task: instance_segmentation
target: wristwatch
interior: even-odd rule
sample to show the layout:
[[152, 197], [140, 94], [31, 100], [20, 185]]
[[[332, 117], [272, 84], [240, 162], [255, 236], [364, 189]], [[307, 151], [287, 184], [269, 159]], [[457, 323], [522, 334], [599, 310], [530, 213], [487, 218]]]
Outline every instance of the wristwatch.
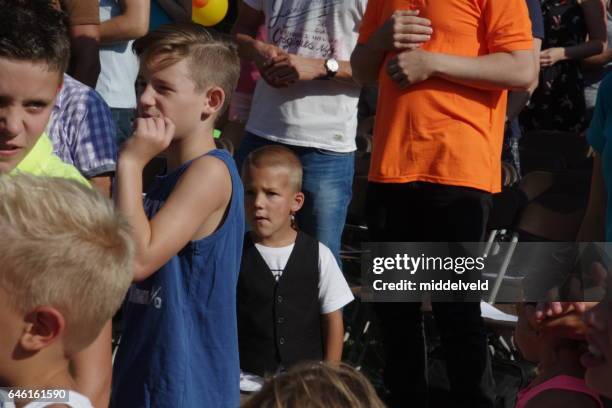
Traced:
[[324, 65], [326, 70], [326, 74], [325, 78], [327, 79], [332, 78], [338, 73], [340, 67], [338, 62], [335, 58], [330, 58], [325, 60]]

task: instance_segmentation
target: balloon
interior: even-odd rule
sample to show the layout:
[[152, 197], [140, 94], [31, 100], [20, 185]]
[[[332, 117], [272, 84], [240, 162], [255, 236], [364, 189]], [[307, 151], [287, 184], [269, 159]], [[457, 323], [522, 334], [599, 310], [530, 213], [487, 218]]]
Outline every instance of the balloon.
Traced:
[[[193, 21], [206, 27], [213, 26], [223, 20], [228, 10], [228, 0], [204, 0], [206, 3], [204, 7], [196, 8], [195, 6], [192, 11], [192, 19]], [[203, 0], [193, 0], [194, 2], [200, 2]]]
[[201, 8], [206, 6], [209, 0], [192, 0], [192, 7], [195, 8]]

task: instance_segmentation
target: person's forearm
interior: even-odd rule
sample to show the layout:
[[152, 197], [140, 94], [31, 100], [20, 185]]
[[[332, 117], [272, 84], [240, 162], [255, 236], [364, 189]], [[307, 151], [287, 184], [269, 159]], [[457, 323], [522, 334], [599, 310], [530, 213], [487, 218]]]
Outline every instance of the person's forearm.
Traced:
[[134, 13], [134, 15], [119, 15], [100, 24], [100, 39], [101, 43], [106, 44], [122, 41], [127, 41], [138, 38], [147, 34], [149, 22], [148, 19], [148, 14], [144, 15], [143, 13]]
[[357, 85], [353, 75], [352, 67], [350, 61], [339, 61], [339, 71], [332, 79], [338, 82], [353, 85]]
[[71, 370], [78, 387], [78, 391], [87, 396], [91, 400], [93, 407], [107, 407], [109, 403], [112, 378], [112, 324], [110, 320], [104, 327], [99, 335], [94, 342], [85, 349], [76, 354], [71, 361]]
[[606, 65], [612, 62], [612, 49], [609, 48], [600, 54], [587, 58], [582, 61], [582, 68], [586, 71], [596, 71], [602, 69]]
[[244, 28], [236, 27], [235, 35], [236, 41], [238, 45], [238, 52], [240, 57], [246, 60], [254, 61], [256, 52], [256, 48], [264, 42], [255, 39], [256, 33], [255, 31], [251, 32]]
[[151, 229], [149, 221], [144, 210], [142, 195], [142, 177], [144, 166], [127, 158], [120, 158], [118, 162], [117, 176], [116, 203], [119, 210], [129, 223], [132, 229], [132, 236], [135, 246], [134, 275], [134, 280], [137, 281], [145, 279], [154, 272], [146, 269], [144, 260], [147, 259], [147, 250], [151, 235]]
[[[306, 72], [305, 80], [320, 80], [327, 77], [327, 70], [325, 66], [326, 59], [316, 58], [300, 57], [299, 64], [303, 65], [301, 68]], [[337, 61], [339, 66], [337, 73], [329, 79], [348, 84], [356, 84], [353, 79], [351, 65], [349, 61]]]
[[341, 311], [337, 311], [323, 316], [323, 325], [322, 329], [324, 338], [325, 349], [324, 350], [324, 361], [341, 361], [343, 348], [344, 332], [344, 328]]
[[71, 76], [80, 82], [90, 87], [95, 89], [101, 69], [98, 50], [96, 49], [86, 53], [80, 53], [73, 58], [72, 68], [69, 73]]
[[79, 81], [93, 88], [97, 87], [96, 86], [101, 67], [99, 56], [99, 25], [95, 24], [89, 25], [78, 25], [70, 27], [71, 47], [71, 61], [69, 74]]
[[385, 51], [378, 51], [367, 44], [358, 44], [352, 54], [350, 62], [352, 69], [352, 74], [354, 81], [363, 86], [376, 83], [378, 80], [379, 72], [385, 56]]
[[526, 91], [515, 90], [508, 93], [507, 120], [512, 120], [516, 118], [528, 103], [531, 96], [539, 84], [540, 56], [541, 46], [542, 40], [539, 38], [533, 38], [533, 45], [532, 53], [533, 59], [533, 68], [535, 73], [532, 84], [530, 86]]
[[606, 48], [606, 42], [601, 40], [591, 40], [574, 46], [566, 47], [564, 49], [565, 59], [575, 60], [579, 60], [595, 56], [602, 53]]
[[464, 57], [445, 54], [431, 53], [434, 76], [438, 76], [453, 82], [485, 90], [501, 90], [505, 89], [522, 90], [527, 90], [534, 81], [536, 75], [530, 51], [526, 51], [519, 57], [510, 53], [497, 53], [476, 57]]

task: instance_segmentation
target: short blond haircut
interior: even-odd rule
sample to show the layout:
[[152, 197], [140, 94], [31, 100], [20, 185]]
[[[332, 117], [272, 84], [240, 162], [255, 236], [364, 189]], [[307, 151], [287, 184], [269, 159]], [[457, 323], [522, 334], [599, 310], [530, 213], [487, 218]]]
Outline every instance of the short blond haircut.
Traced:
[[19, 174], [14, 176], [0, 175], [0, 285], [8, 294], [7, 303], [16, 310], [25, 314], [40, 306], [46, 305], [54, 307], [62, 314], [66, 322], [65, 349], [71, 354], [82, 349], [95, 340], [105, 323], [109, 321], [120, 306], [132, 279], [133, 246], [127, 222], [115, 212], [112, 203], [93, 190], [74, 181], [62, 179]]
[[237, 50], [237, 46], [230, 37], [209, 31], [196, 23], [174, 23], [163, 25], [133, 42], [133, 48], [141, 63], [148, 67], [153, 66], [157, 69], [162, 69], [187, 59], [191, 76], [197, 90], [201, 91], [210, 86], [218, 86], [223, 89], [225, 96], [224, 104], [216, 117], [221, 116], [228, 107], [233, 92], [236, 87], [240, 72], [240, 61]]
[[242, 167], [243, 176], [250, 166], [260, 169], [270, 167], [276, 167], [285, 169], [288, 175], [290, 183], [295, 192], [301, 191], [302, 184], [303, 170], [301, 162], [295, 153], [287, 147], [280, 145], [268, 145], [259, 148], [250, 153], [245, 160]]
[[276, 377], [266, 382], [260, 391], [244, 403], [240, 408], [384, 408], [384, 405], [375, 392], [374, 388], [364, 375], [349, 365], [342, 363], [314, 363], [303, 363]]

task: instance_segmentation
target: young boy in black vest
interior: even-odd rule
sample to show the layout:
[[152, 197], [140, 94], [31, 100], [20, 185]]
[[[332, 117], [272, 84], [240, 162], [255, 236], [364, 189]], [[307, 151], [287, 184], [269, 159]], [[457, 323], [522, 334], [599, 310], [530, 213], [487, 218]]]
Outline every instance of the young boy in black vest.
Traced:
[[344, 329], [341, 308], [352, 300], [353, 296], [331, 251], [318, 241], [296, 229], [293, 215], [303, 206], [304, 195], [301, 191], [302, 167], [299, 159], [291, 150], [280, 145], [269, 145], [253, 151], [244, 162], [242, 176], [245, 189], [245, 202], [246, 216], [251, 228], [245, 238], [237, 296], [239, 344], [241, 373], [241, 391], [255, 391], [259, 389], [264, 375], [274, 374], [301, 361], [312, 360], [339, 361], [342, 355]]

